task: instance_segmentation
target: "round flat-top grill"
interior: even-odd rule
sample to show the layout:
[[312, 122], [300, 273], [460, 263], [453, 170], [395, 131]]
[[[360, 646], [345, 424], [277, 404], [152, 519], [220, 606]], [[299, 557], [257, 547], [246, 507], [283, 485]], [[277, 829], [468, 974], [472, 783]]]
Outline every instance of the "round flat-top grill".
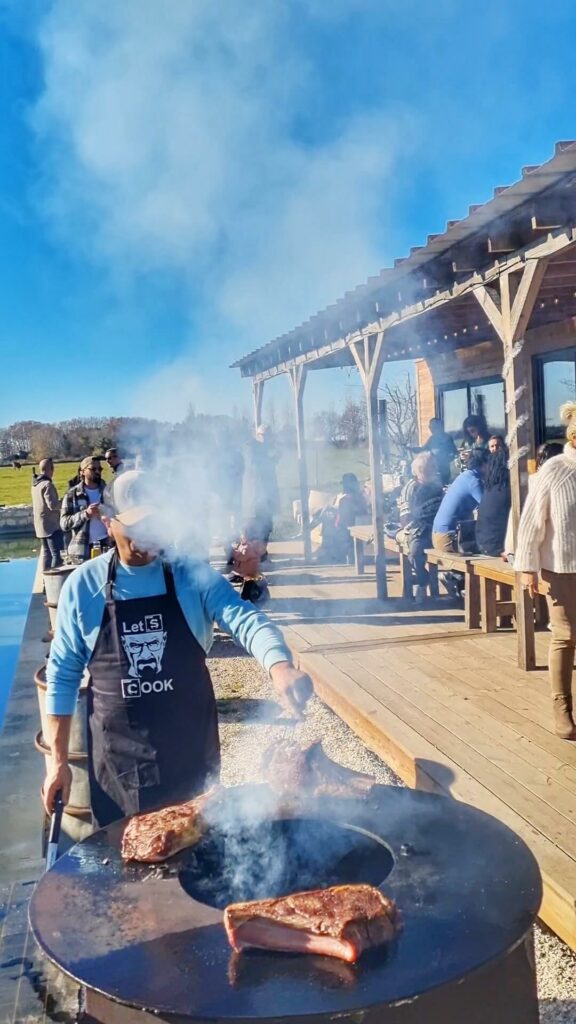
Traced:
[[[124, 821], [101, 830], [70, 849], [40, 881], [31, 901], [30, 920], [37, 941], [54, 964], [98, 996], [98, 1020], [122, 1021], [122, 1006], [141, 1009], [143, 1018], [175, 1021], [253, 1021], [322, 1018], [374, 1021], [413, 1022], [529, 1024], [538, 1020], [532, 949], [532, 925], [542, 897], [538, 866], [526, 845], [502, 823], [469, 806], [443, 797], [391, 787], [376, 787], [369, 800], [353, 805], [304, 804], [288, 817], [266, 807], [265, 787], [247, 786], [234, 788], [234, 820], [199, 844], [161, 865], [123, 864], [119, 852]], [[230, 949], [222, 923], [222, 908], [231, 900], [268, 896], [341, 882], [371, 882], [396, 900], [405, 926], [391, 946], [370, 950], [354, 966], [328, 957], [250, 951], [237, 955]]]

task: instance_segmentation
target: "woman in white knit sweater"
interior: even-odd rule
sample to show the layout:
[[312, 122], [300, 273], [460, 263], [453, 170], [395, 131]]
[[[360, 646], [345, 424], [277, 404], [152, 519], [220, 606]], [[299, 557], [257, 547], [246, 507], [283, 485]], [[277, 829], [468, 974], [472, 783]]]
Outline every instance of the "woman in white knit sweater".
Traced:
[[576, 728], [573, 717], [572, 678], [576, 645], [576, 401], [561, 406], [560, 413], [562, 421], [567, 424], [567, 442], [563, 453], [545, 463], [539, 471], [531, 488], [520, 520], [517, 547], [514, 559], [514, 568], [521, 573], [521, 585], [534, 596], [539, 573], [549, 586], [548, 601], [551, 631], [549, 664], [555, 731], [563, 739], [576, 740]]

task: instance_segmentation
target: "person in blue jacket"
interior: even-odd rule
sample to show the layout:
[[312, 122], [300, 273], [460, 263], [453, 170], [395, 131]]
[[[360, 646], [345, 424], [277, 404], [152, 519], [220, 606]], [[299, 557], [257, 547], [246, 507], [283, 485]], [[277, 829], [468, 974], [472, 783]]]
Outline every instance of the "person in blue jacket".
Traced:
[[65, 804], [70, 797], [71, 775], [68, 757], [70, 726], [84, 669], [89, 668], [88, 721], [89, 774], [93, 817], [100, 827], [129, 814], [156, 809], [191, 798], [219, 778], [220, 756], [216, 702], [206, 662], [214, 622], [240, 642], [268, 672], [281, 703], [291, 716], [300, 717], [313, 688], [309, 677], [295, 668], [280, 631], [260, 612], [241, 599], [229, 582], [202, 560], [164, 560], [156, 553], [153, 538], [160, 535], [158, 510], [142, 501], [145, 474], [131, 469], [114, 481], [113, 506], [102, 516], [116, 547], [78, 567], [66, 582], [60, 597], [56, 629], [47, 667], [46, 708], [50, 724], [51, 763], [43, 787], [44, 808], [51, 814], [56, 793], [60, 790]]
[[442, 551], [457, 551], [456, 532], [458, 523], [470, 520], [480, 503], [484, 488], [484, 483], [490, 456], [488, 451], [482, 447], [471, 451], [466, 469], [456, 478], [446, 491], [434, 520], [432, 530], [432, 544], [435, 549]]

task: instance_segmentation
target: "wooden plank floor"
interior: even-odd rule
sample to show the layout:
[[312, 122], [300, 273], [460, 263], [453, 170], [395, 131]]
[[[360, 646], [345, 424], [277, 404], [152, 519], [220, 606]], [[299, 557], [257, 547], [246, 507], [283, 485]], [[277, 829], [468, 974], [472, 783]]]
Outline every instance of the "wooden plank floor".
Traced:
[[[295, 549], [289, 552], [278, 546], [272, 571], [267, 572], [273, 598], [269, 611], [282, 628], [302, 667], [311, 673], [318, 693], [410, 786], [443, 792], [476, 805], [506, 823], [529, 844], [539, 862], [545, 884], [541, 918], [576, 950], [576, 746], [554, 736], [545, 665], [549, 633], [537, 633], [537, 672], [525, 673], [516, 665], [516, 635], [512, 630], [486, 635], [464, 629], [463, 611], [442, 598], [422, 610], [394, 598], [385, 604], [376, 601], [374, 576], [355, 577], [353, 568], [320, 566], [306, 569], [294, 562]], [[392, 567], [389, 576], [390, 595], [399, 594], [398, 572]]]

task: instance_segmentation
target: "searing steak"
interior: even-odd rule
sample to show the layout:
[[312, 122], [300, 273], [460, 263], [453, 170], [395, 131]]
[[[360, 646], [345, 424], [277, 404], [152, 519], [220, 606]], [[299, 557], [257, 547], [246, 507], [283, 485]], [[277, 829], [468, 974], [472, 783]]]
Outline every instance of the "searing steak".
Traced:
[[283, 795], [305, 792], [314, 796], [332, 796], [352, 799], [368, 796], [375, 784], [375, 779], [368, 775], [354, 771], [332, 761], [324, 752], [320, 741], [312, 742], [304, 748], [292, 740], [281, 740], [271, 745], [264, 753], [262, 761], [262, 771], [264, 778], [275, 791]]
[[159, 862], [200, 841], [208, 827], [205, 812], [210, 805], [215, 806], [222, 792], [221, 787], [215, 786], [205, 793], [189, 801], [151, 812], [138, 814], [129, 819], [123, 834], [121, 849], [121, 857], [127, 861], [132, 860], [151, 863]]
[[250, 947], [288, 952], [319, 954], [335, 957], [351, 963], [356, 962], [365, 950], [391, 941], [399, 928], [399, 916], [395, 903], [369, 884], [335, 886], [331, 888], [296, 893], [284, 897], [234, 904], [227, 907], [224, 916], [225, 929], [232, 948], [237, 952]]

